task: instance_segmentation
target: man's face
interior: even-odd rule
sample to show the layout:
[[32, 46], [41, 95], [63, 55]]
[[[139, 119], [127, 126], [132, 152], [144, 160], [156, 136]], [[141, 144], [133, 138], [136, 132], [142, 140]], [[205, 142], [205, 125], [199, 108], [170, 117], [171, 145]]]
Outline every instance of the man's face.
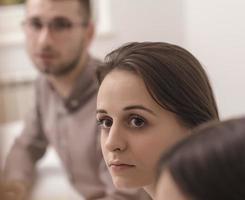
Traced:
[[66, 74], [76, 67], [81, 64], [83, 56], [86, 52], [89, 45], [92, 34], [92, 25], [87, 23], [86, 19], [82, 11], [82, 6], [78, 0], [28, 0], [27, 2], [26, 19], [24, 23], [24, 27], [26, 35], [27, 50], [32, 60], [38, 69], [40, 71], [46, 74], [57, 76], [61, 76]]

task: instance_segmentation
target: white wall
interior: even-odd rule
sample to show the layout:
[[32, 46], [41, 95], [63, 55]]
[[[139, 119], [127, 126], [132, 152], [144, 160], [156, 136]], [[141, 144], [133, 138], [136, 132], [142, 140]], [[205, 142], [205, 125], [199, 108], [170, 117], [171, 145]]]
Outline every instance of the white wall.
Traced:
[[245, 0], [204, 0], [185, 0], [186, 4], [185, 6], [186, 20], [186, 41], [185, 45], [199, 58], [206, 67], [210, 76], [215, 92], [222, 117], [226, 118], [231, 116], [245, 114], [245, 24], [244, 20], [245, 16]]
[[245, 115], [245, 84], [245, 23], [242, 22], [245, 17], [245, 0], [204, 0], [156, 0], [152, 1], [146, 0], [112, 0], [112, 26], [114, 34], [112, 38], [97, 39], [94, 44], [92, 49], [95, 54], [103, 57], [105, 53], [125, 42], [130, 41], [142, 41], [146, 40], [155, 41], [166, 41], [178, 44], [188, 49], [198, 57], [205, 67], [211, 80], [217, 100], [220, 112], [222, 118], [226, 118], [239, 115]]
[[92, 48], [92, 52], [102, 58], [109, 52], [113, 49], [127, 42], [134, 41], [166, 41], [176, 43], [182, 45], [185, 37], [184, 32], [184, 25], [185, 21], [184, 16], [184, 9], [182, 0], [153, 0], [155, 1], [147, 0], [109, 0], [111, 3], [110, 9], [111, 15], [111, 21], [112, 33], [107, 36], [103, 37], [97, 37], [94, 42]]
[[[196, 55], [205, 66], [207, 70], [214, 88], [220, 110], [221, 116], [224, 118], [237, 115], [245, 114], [245, 93], [243, 88], [245, 87], [245, 69], [243, 66], [245, 62], [245, 56], [243, 55], [245, 51], [245, 23], [243, 23], [245, 3], [245, 0], [204, 0], [156, 0], [152, 1], [148, 0], [109, 0], [111, 5], [110, 8], [112, 32], [107, 35], [96, 37], [92, 45], [91, 50], [92, 54], [102, 58], [113, 49], [126, 42], [133, 41], [165, 41], [178, 44], [188, 49]], [[4, 66], [9, 71], [30, 71], [30, 65], [22, 45], [13, 45], [7, 48], [0, 46], [0, 76]]]
[[[31, 63], [26, 53], [24, 45], [24, 35], [21, 29], [21, 23], [23, 19], [24, 13], [24, 6], [6, 6], [0, 8], [0, 80], [9, 78], [11, 79], [17, 76], [20, 78], [23, 76], [30, 76], [30, 73], [33, 73], [33, 68], [31, 67]], [[5, 77], [10, 74], [11, 76]]]

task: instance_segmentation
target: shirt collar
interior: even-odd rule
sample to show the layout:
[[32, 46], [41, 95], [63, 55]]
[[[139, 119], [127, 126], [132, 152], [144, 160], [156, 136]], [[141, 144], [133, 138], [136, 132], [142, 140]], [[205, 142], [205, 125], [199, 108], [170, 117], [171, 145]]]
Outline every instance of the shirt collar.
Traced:
[[64, 100], [64, 104], [68, 111], [72, 112], [77, 110], [83, 105], [97, 92], [98, 86], [95, 75], [95, 71], [100, 62], [97, 60], [93, 58], [89, 57], [87, 63], [81, 73], [75, 84], [70, 96]]

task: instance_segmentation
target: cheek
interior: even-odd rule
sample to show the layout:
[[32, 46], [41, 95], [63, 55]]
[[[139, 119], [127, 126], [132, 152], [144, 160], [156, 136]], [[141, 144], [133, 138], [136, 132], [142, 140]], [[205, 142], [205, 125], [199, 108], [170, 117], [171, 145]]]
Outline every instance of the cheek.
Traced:
[[189, 135], [187, 133], [188, 130], [185, 128], [176, 123], [170, 122], [166, 125], [161, 125], [161, 123], [159, 123], [159, 126], [155, 129], [154, 134], [155, 132], [155, 138], [153, 138], [151, 142], [155, 144], [156, 145], [152, 145], [153, 150], [151, 151], [155, 151], [157, 156], [159, 156], [163, 153], [167, 151], [171, 146], [175, 144], [179, 141]]
[[173, 137], [172, 132], [168, 133], [162, 131], [152, 130], [151, 133], [146, 133], [146, 137], [136, 139], [137, 143], [131, 145], [134, 149], [134, 153], [138, 155], [137, 156], [142, 165], [149, 169], [155, 169], [155, 167], [162, 153], [164, 152], [181, 138], [180, 136], [174, 136]]
[[136, 141], [138, 142], [130, 145], [133, 149], [134, 156], [138, 158], [138, 160], [143, 167], [149, 170], [153, 170], [154, 169], [156, 164], [158, 161], [158, 159], [164, 148], [164, 145], [161, 138], [156, 138], [152, 133], [151, 137], [138, 138]]
[[83, 49], [83, 44], [82, 42], [74, 41], [70, 42], [69, 44], [69, 42], [61, 43], [62, 44], [57, 44], [56, 47], [54, 47], [61, 54], [63, 58], [68, 59], [73, 59], [78, 57], [82, 54], [84, 47]]
[[157, 163], [160, 157], [160, 156], [164, 150], [164, 146], [162, 144], [158, 144], [154, 143], [153, 144], [148, 146], [150, 148], [144, 148], [144, 149], [141, 155], [145, 162], [145, 166], [149, 168], [150, 169], [155, 169]]
[[78, 51], [76, 50], [80, 49], [84, 48], [85, 42], [84, 43], [84, 38], [80, 36], [78, 37], [79, 36], [75, 36], [74, 35], [73, 40], [68, 40], [64, 43], [63, 43], [66, 47], [68, 50], [72, 52], [73, 51]]
[[106, 138], [104, 134], [100, 133], [101, 135], [100, 136], [100, 140], [103, 157], [105, 158], [106, 161], [106, 159], [107, 152], [105, 146]]
[[31, 39], [26, 39], [25, 44], [26, 42], [26, 51], [27, 49], [28, 53], [32, 53], [34, 50], [35, 45], [36, 47], [35, 42], [35, 40]]

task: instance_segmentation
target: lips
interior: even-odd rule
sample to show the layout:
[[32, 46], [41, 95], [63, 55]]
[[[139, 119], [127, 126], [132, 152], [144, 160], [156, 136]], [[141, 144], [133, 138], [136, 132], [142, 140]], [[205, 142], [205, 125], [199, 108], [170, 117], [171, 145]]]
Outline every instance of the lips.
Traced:
[[130, 164], [117, 160], [113, 161], [110, 161], [108, 165], [110, 169], [118, 171], [119, 170], [124, 170], [128, 169], [133, 168], [136, 166], [131, 164]]
[[45, 54], [38, 54], [37, 56], [42, 59], [50, 59], [54, 58], [54, 55], [52, 54], [47, 54], [43, 53]]

